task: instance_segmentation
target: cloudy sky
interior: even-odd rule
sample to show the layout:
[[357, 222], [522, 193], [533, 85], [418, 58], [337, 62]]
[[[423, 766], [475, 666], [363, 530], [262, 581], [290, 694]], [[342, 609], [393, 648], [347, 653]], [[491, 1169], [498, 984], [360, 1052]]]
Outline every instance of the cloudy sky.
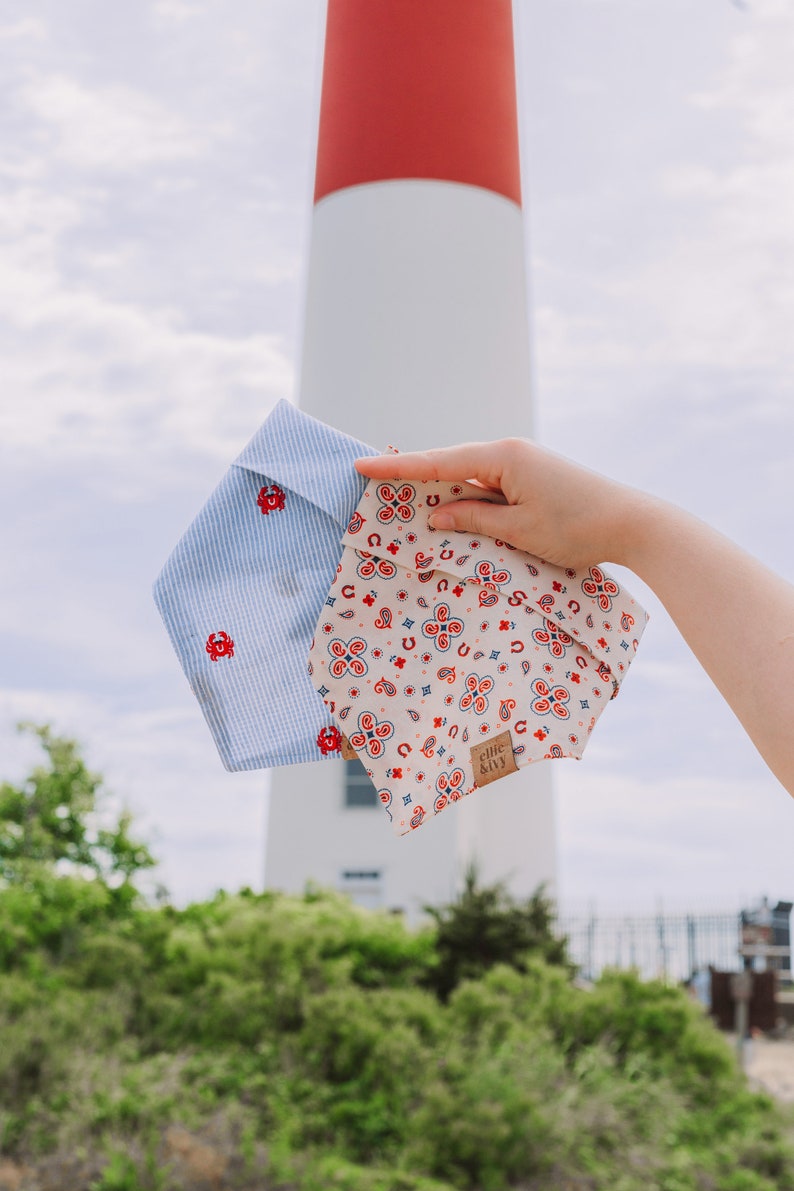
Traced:
[[[266, 797], [262, 775], [225, 774], [151, 603], [151, 581], [193, 514], [278, 398], [293, 396], [307, 258], [324, 12], [322, 0], [144, 0], [121, 6], [98, 0], [0, 0], [0, 462], [3, 649], [0, 664], [0, 778], [19, 778], [34, 759], [33, 748], [13, 731], [17, 719], [47, 720], [83, 741], [90, 762], [133, 810], [162, 860], [161, 879], [179, 900], [262, 880]], [[793, 580], [794, 432], [794, 8], [785, 0], [515, 0], [538, 436], [554, 449], [688, 506]], [[794, 805], [763, 765], [658, 606], [635, 580], [654, 617], [620, 700], [604, 715], [583, 762], [557, 768], [560, 892], [567, 904], [732, 906], [760, 895], [794, 897]]]

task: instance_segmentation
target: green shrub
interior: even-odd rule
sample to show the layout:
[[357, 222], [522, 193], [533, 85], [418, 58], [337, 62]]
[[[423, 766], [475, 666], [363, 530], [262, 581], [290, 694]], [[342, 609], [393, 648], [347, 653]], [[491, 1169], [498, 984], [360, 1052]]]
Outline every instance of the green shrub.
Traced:
[[566, 943], [553, 933], [553, 904], [544, 896], [542, 886], [526, 901], [515, 901], [502, 883], [480, 887], [476, 867], [471, 865], [465, 875], [463, 889], [455, 901], [441, 907], [426, 906], [426, 911], [436, 923], [435, 947], [438, 958], [425, 977], [425, 982], [444, 1001], [462, 981], [479, 978], [495, 965], [506, 964], [525, 972], [530, 957], [541, 958], [550, 964], [561, 965], [569, 974], [573, 969], [567, 957]]
[[[791, 1112], [749, 1091], [726, 1042], [680, 990], [624, 972], [608, 973], [588, 991], [576, 986], [542, 894], [515, 904], [499, 885], [482, 891], [472, 875], [459, 900], [434, 913], [435, 925], [413, 932], [395, 917], [363, 911], [334, 893], [311, 889], [302, 897], [225, 893], [182, 910], [142, 905], [130, 880], [140, 856], [125, 825], [115, 839], [116, 859], [76, 864], [94, 839], [77, 821], [99, 787], [72, 749], [43, 738], [50, 765], [21, 787], [2, 787], [0, 903], [0, 1154], [37, 1169], [62, 1167], [69, 1191], [189, 1191], [188, 1175], [168, 1166], [169, 1131], [210, 1138], [231, 1187], [356, 1191], [601, 1191], [794, 1191]], [[21, 805], [40, 810], [42, 830], [21, 847]], [[58, 857], [57, 823], [67, 820], [69, 856]]]
[[111, 1155], [110, 1159], [99, 1180], [91, 1183], [91, 1191], [145, 1191], [139, 1180], [137, 1163], [123, 1152], [118, 1152]]

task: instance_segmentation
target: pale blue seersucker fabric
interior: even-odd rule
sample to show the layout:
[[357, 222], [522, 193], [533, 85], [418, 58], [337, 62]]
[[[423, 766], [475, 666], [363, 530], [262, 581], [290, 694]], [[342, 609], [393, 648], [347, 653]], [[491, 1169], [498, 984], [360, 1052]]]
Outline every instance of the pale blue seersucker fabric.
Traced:
[[366, 486], [352, 464], [357, 457], [379, 453], [372, 448], [329, 427], [282, 400], [241, 453], [169, 557], [154, 586], [154, 596], [179, 660], [198, 700], [227, 770], [248, 770], [324, 759], [316, 738], [331, 722], [326, 706], [309, 681], [306, 659], [320, 611], [326, 599], [342, 552], [341, 538]]

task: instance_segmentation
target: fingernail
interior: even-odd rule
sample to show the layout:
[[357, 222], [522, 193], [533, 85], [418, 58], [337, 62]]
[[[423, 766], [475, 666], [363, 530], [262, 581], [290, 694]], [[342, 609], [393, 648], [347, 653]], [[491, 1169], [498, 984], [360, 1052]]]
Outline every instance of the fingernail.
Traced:
[[440, 512], [431, 515], [428, 519], [428, 524], [433, 528], [446, 530], [454, 528], [454, 522], [453, 517], [449, 514], [444, 512]]

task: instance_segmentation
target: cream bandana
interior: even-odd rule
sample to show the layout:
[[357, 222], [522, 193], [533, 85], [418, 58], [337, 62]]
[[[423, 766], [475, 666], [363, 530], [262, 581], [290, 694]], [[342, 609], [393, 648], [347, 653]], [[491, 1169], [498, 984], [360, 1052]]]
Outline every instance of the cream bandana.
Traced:
[[462, 499], [483, 499], [483, 490], [468, 484], [385, 482], [370, 481], [343, 537], [344, 550], [309, 652], [310, 678], [335, 719], [328, 747], [343, 747], [342, 733], [369, 773], [397, 834], [404, 834], [464, 795], [536, 760], [581, 756], [598, 717], [617, 691], [637, 648], [648, 616], [635, 599], [599, 566], [583, 572], [562, 569], [491, 538], [429, 528], [428, 515], [439, 504]]

